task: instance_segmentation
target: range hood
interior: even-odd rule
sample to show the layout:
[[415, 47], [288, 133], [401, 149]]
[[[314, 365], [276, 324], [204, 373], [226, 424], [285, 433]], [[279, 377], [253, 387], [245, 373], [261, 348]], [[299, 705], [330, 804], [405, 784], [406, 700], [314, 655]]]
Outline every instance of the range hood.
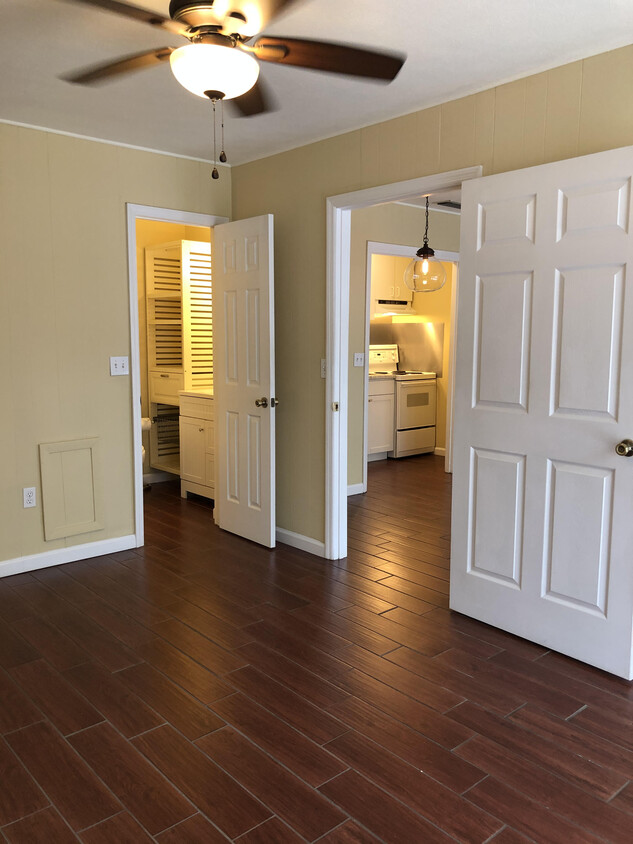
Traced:
[[398, 299], [374, 299], [372, 302], [372, 317], [405, 314], [415, 314], [411, 301]]

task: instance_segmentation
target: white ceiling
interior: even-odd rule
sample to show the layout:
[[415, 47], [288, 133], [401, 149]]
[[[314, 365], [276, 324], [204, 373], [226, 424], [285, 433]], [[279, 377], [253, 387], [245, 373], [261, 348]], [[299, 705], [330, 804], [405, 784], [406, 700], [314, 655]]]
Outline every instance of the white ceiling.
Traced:
[[[633, 42], [633, 0], [301, 0], [265, 30], [269, 34], [329, 40], [407, 53], [408, 59], [396, 80], [388, 85], [265, 63], [260, 74], [277, 96], [278, 111], [250, 118], [235, 118], [226, 110], [226, 147], [230, 163], [240, 163], [447, 101], [504, 82]], [[211, 105], [185, 91], [173, 78], [168, 64], [128, 75], [106, 85], [89, 88], [62, 82], [57, 76], [90, 65], [154, 47], [186, 43], [179, 37], [113, 14], [63, 0], [0, 0], [0, 120], [22, 123], [209, 160], [212, 152]], [[136, 0], [136, 4], [167, 14], [168, 0]]]

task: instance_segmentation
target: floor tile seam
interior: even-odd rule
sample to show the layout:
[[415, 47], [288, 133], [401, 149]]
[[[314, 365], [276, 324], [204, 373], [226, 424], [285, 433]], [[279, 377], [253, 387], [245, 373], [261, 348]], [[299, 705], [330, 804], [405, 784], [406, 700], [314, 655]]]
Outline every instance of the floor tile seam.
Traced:
[[[228, 727], [232, 729], [276, 762], [286, 768], [293, 774], [304, 782], [309, 787], [315, 789], [324, 783], [313, 785], [286, 765], [279, 759], [267, 750], [255, 739], [250, 736], [241, 729], [238, 725], [226, 720], [223, 716], [212, 710], [215, 715], [224, 720], [224, 727]], [[318, 750], [322, 750], [335, 761], [340, 759], [327, 749], [327, 744], [335, 739], [329, 739], [321, 744], [308, 736], [296, 727], [295, 727], [260, 703], [256, 701], [244, 694], [245, 697], [257, 706], [266, 711], [270, 716], [278, 721], [290, 730], [297, 733], [303, 738], [308, 740]], [[215, 730], [211, 730], [203, 736], [189, 740], [193, 744], [215, 733], [223, 727], [219, 727]], [[335, 738], [340, 738], [350, 732], [352, 728], [348, 728], [346, 731]]]
[[[208, 702], [202, 700], [192, 693], [177, 680], [173, 678], [160, 668], [143, 658], [141, 662], [123, 668], [111, 673], [114, 675], [119, 674], [131, 668], [135, 668], [141, 665], [146, 665], [161, 674], [167, 680], [175, 685], [178, 689], [198, 702], [203, 706], [208, 706]], [[178, 651], [201, 668], [208, 672], [217, 681], [230, 686], [228, 679], [228, 674], [220, 676], [216, 674], [208, 668], [195, 660], [186, 653]], [[239, 689], [235, 688], [222, 698], [236, 693]], [[176, 650], [175, 646], [171, 646]]]
[[[170, 613], [170, 618], [156, 623], [150, 630], [150, 632], [155, 633], [157, 637], [172, 644], [174, 644], [159, 632], [155, 631], [154, 627], [161, 625], [167, 621], [174, 620], [179, 622], [194, 632], [211, 642], [216, 647], [224, 651], [228, 654], [231, 654], [237, 648], [230, 648], [230, 649], [216, 641], [196, 627], [181, 618]], [[219, 620], [217, 620], [221, 623], [226, 623]], [[170, 612], [166, 608], [165, 612]], [[233, 628], [236, 629], [244, 629], [242, 628]], [[200, 607], [199, 609], [204, 612]]]
[[[608, 696], [612, 696], [620, 700], [632, 701], [625, 693], [621, 694], [602, 687], [597, 682], [593, 682], [589, 679], [583, 679], [573, 675], [573, 670], [569, 672], [562, 670], [562, 666], [552, 668], [545, 666], [551, 671], [561, 676], [576, 682], [585, 684]], [[536, 663], [544, 659], [549, 656], [562, 657], [572, 660], [561, 653], [552, 650], [548, 650], [531, 661]], [[597, 681], [599, 677], [607, 673], [595, 668], [598, 673]], [[606, 679], [613, 680], [615, 676], [607, 674]], [[592, 668], [589, 665], [581, 664], [585, 668]], [[630, 691], [630, 684], [627, 690]]]
[[[506, 789], [519, 795], [519, 797], [550, 815], [567, 824], [590, 834], [597, 838], [603, 838], [606, 844], [612, 844], [613, 838], [608, 838], [601, 833], [589, 828], [584, 821], [582, 821], [572, 814], [565, 814], [562, 810], [533, 797], [528, 793], [515, 787], [504, 780], [489, 773], [486, 778]], [[600, 801], [606, 808], [610, 804]], [[612, 807], [618, 812], [617, 807]]]
[[[120, 807], [119, 811], [107, 817], [111, 817], [127, 810], [124, 804], [87, 762], [53, 723], [47, 720], [44, 723], [48, 725], [57, 733], [59, 738], [63, 741], [72, 753], [88, 768], [98, 781], [99, 783], [112, 798], [116, 804]], [[9, 745], [10, 749], [19, 761], [22, 767], [26, 770], [33, 781], [49, 801], [50, 805], [54, 808], [73, 833], [78, 836], [78, 832], [73, 829], [59, 806], [52, 800], [47, 792], [13, 748]]]
[[[581, 753], [575, 752], [529, 728], [510, 720], [509, 716], [499, 716], [503, 721], [507, 721], [511, 726], [519, 728], [518, 736], [523, 736], [526, 740], [533, 736], [545, 745], [550, 745], [553, 756], [562, 751], [570, 761], [577, 761], [595, 768], [597, 774], [600, 769], [611, 774], [624, 777], [628, 775], [607, 765], [597, 762]], [[525, 749], [515, 747], [510, 751], [526, 762], [557, 777], [567, 784], [606, 804], [612, 800], [615, 794], [608, 798], [600, 796], [589, 785], [583, 785], [580, 778], [574, 779], [557, 769], [551, 768], [549, 764], [530, 754], [530, 748]], [[506, 745], [497, 739], [478, 731], [466, 724], [469, 729], [473, 729], [475, 736], [491, 742], [506, 750]], [[514, 711], [519, 711], [528, 704], [523, 704]], [[618, 788], [616, 793], [626, 786], [626, 782], [622, 787]]]
[[[255, 825], [235, 838], [230, 840], [234, 842], [234, 844], [240, 844], [243, 838], [258, 829], [264, 826], [272, 820], [276, 819], [287, 827], [305, 844], [310, 844], [310, 840], [299, 834], [291, 827], [277, 814], [273, 814], [272, 817], [265, 820]], [[324, 834], [326, 835], [330, 834], [330, 830]]]
[[[417, 810], [413, 808], [381, 785], [370, 778], [361, 772], [351, 767], [350, 770], [374, 787], [384, 795], [398, 804], [405, 810], [409, 811], [416, 817], [437, 830], [441, 834], [454, 839], [454, 837], [444, 829]], [[378, 837], [372, 829], [368, 828], [370, 833]], [[351, 817], [355, 822], [360, 823], [355, 817]], [[336, 805], [344, 811], [348, 810]], [[463, 795], [456, 795], [460, 797]]]
[[[266, 711], [270, 716], [275, 718], [282, 722], [285, 726], [297, 732], [303, 737], [314, 743], [318, 748], [323, 748], [326, 743], [333, 739], [328, 739], [324, 742], [320, 743], [296, 726], [295, 726], [284, 716], [270, 709], [269, 706], [247, 692], [237, 688], [236, 693], [243, 696], [252, 703]], [[335, 703], [327, 706], [317, 706], [296, 692], [292, 689], [289, 690], [295, 694], [303, 700], [310, 704], [321, 712], [325, 713], [338, 722], [345, 728], [341, 735], [353, 728], [346, 725], [336, 716], [329, 713], [328, 708], [339, 704]], [[257, 666], [248, 666], [255, 668]]]
[[[361, 823], [359, 819], [350, 816], [335, 828], [327, 832], [311, 843], [314, 844], [320, 844], [325, 838], [344, 826], [347, 823], [351, 822], [357, 825], [361, 829], [374, 838], [380, 844], [389, 844], [389, 842], [370, 829], [365, 825]], [[353, 844], [353, 842], [349, 843]]]
[[[632, 785], [633, 779], [630, 779], [620, 788], [607, 800], [607, 804], [611, 804], [620, 794]], [[633, 817], [632, 819], [632, 826], [633, 824]]]
[[[282, 817], [277, 810], [265, 802], [263, 798], [259, 797], [248, 787], [202, 748], [197, 746], [197, 741], [192, 743], [197, 747], [200, 752], [251, 796], [256, 802], [271, 812], [272, 817], [277, 816], [295, 832], [301, 836], [302, 834], [290, 821]], [[329, 798], [325, 795], [319, 793], [319, 788], [313, 786], [308, 783], [279, 760], [274, 757], [267, 751], [263, 749], [247, 736], [231, 725], [227, 725], [233, 729], [246, 741], [283, 769], [285, 773], [296, 779], [310, 791], [316, 793], [333, 807], [341, 811], [339, 807]], [[333, 828], [330, 828], [325, 835], [331, 832]], [[311, 841], [315, 839], [308, 839]]]
[[[180, 822], [187, 819], [199, 811], [196, 805], [179, 787], [136, 747], [132, 739], [126, 738], [116, 726], [106, 719], [93, 727], [98, 726], [103, 723], [107, 723], [124, 743], [136, 752], [142, 760], [146, 762], [162, 780], [189, 804], [193, 807], [194, 811]], [[71, 748], [90, 770], [113, 796], [118, 803], [122, 805], [124, 811], [129, 814], [145, 829], [143, 825], [133, 812], [103, 779], [88, 760], [68, 741]], [[167, 725], [176, 731], [187, 741], [186, 737], [168, 722], [163, 723], [144, 732], [143, 735], [162, 728]], [[85, 732], [93, 728], [88, 727], [79, 732]], [[153, 835], [161, 834], [166, 830], [161, 830]], [[151, 838], [153, 836], [147, 831]]]
[[[199, 815], [209, 822], [209, 823], [214, 829], [216, 831], [225, 838], [227, 842], [231, 842], [233, 840], [216, 825], [200, 808], [196, 807], [196, 811], [187, 818], [183, 819], [159, 832], [154, 835], [155, 839], [174, 829], [180, 825], [183, 824]], [[111, 843], [115, 844], [115, 842]]]

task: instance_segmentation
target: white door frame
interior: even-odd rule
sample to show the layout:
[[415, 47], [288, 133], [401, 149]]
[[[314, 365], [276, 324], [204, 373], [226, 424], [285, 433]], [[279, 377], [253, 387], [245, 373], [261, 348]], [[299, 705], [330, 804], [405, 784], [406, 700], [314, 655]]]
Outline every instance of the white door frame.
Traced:
[[326, 406], [325, 529], [325, 558], [338, 559], [347, 555], [347, 458], [349, 323], [349, 283], [351, 240], [351, 210], [404, 200], [427, 193], [461, 186], [462, 181], [482, 176], [482, 166], [471, 167], [329, 197], [326, 201], [327, 229], [326, 275]]
[[[367, 473], [368, 469], [367, 458], [368, 430], [368, 354], [370, 335], [371, 307], [371, 259], [373, 255], [385, 255], [399, 257], [412, 257], [419, 247], [415, 245], [406, 245], [372, 241], [368, 241], [366, 257], [366, 307], [364, 333], [364, 347], [365, 357], [363, 391], [363, 445], [362, 452], [364, 456], [362, 471], [362, 483], [352, 488], [348, 486], [348, 495], [367, 492]], [[459, 252], [435, 250], [435, 255], [440, 261], [454, 263], [456, 267], [456, 274], [450, 309], [449, 360], [447, 375], [447, 416], [445, 462], [445, 471], [450, 473], [452, 464], [451, 451], [451, 440], [452, 418], [451, 414], [454, 376], [454, 333], [458, 280]]]
[[212, 228], [216, 224], [227, 222], [229, 218], [199, 213], [126, 203], [128, 259], [128, 279], [130, 330], [130, 371], [132, 391], [133, 459], [134, 489], [135, 529], [136, 548], [144, 545], [143, 498], [143, 480], [141, 412], [140, 340], [138, 302], [138, 273], [136, 247], [136, 223], [138, 219]]

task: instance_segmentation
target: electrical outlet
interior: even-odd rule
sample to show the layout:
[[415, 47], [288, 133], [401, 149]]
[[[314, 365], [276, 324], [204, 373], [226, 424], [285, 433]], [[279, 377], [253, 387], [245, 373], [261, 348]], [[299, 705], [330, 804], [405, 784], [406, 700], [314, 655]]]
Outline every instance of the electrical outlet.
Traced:
[[23, 489], [23, 508], [31, 508], [36, 507], [36, 487], [28, 487]]
[[110, 356], [110, 376], [129, 375], [129, 358], [126, 356], [120, 356], [116, 357]]
[[364, 353], [354, 353], [354, 358], [353, 363], [354, 367], [364, 367], [365, 357]]
[[326, 359], [321, 359], [320, 366], [320, 376], [323, 380], [324, 379], [326, 378]]

